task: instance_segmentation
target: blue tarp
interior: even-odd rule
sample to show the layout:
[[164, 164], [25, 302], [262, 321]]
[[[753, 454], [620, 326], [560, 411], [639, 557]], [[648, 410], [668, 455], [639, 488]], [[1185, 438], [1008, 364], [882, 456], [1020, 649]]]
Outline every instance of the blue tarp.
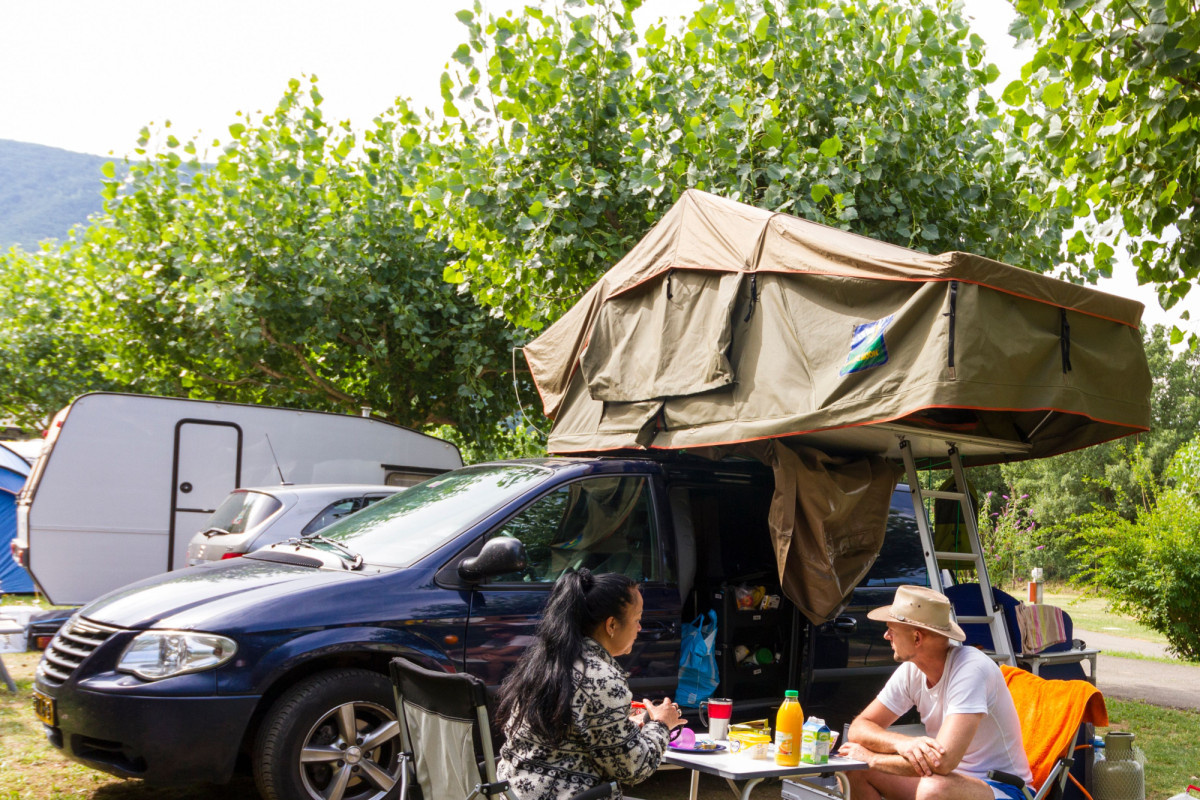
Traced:
[[30, 471], [30, 466], [16, 453], [0, 444], [0, 593], [22, 593], [34, 591], [34, 585], [30, 575], [11, 558], [10, 544], [16, 535], [16, 499]]

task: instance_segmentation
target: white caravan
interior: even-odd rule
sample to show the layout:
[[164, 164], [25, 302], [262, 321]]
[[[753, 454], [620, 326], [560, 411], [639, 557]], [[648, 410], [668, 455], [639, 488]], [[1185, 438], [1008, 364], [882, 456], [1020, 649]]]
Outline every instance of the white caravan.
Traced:
[[186, 567], [188, 542], [233, 488], [284, 483], [368, 483], [406, 486], [463, 464], [457, 447], [441, 439], [372, 418], [271, 407], [111, 393], [83, 394], [56, 415], [47, 434], [45, 445], [18, 500], [15, 552], [52, 603], [81, 604], [138, 579]]

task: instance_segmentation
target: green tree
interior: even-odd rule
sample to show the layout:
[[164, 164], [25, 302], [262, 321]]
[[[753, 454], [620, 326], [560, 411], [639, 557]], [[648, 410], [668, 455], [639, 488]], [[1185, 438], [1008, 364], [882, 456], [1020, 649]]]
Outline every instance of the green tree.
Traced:
[[109, 390], [121, 387], [105, 373], [108, 352], [106, 342], [113, 329], [111, 318], [104, 313], [103, 297], [86, 277], [73, 270], [71, 245], [48, 244], [34, 255], [15, 248], [0, 256], [0, 383], [5, 389], [0, 395], [0, 416], [32, 431], [44, 426], [53, 414], [84, 389]]
[[[1046, 186], [1041, 200], [1049, 207], [1068, 209], [1085, 223], [1067, 243], [1088, 279], [1111, 274], [1115, 249], [1108, 241], [1125, 241], [1141, 283], [1156, 284], [1161, 304], [1167, 309], [1186, 295], [1200, 274], [1200, 222], [1195, 214], [1200, 197], [1200, 44], [1200, 7], [1195, 0], [1016, 0], [1019, 17], [1011, 32], [1037, 47], [1034, 58], [1002, 93], [1005, 101], [1016, 106], [1014, 122], [1057, 178]], [[1176, 342], [1184, 335], [1175, 329]]]
[[678, 34], [662, 21], [639, 34], [631, 15], [639, 0], [567, 0], [560, 9], [528, 8], [516, 15], [484, 18], [479, 7], [459, 13], [469, 32], [442, 79], [445, 120], [436, 131], [446, 156], [425, 175], [414, 210], [447, 233], [462, 256], [445, 273], [518, 324], [535, 330], [555, 318], [629, 249], [686, 187], [697, 187], [926, 251], [970, 250], [1039, 270], [1057, 263], [1062, 226], [1070, 222], [1070, 210], [1027, 205], [1044, 192], [1044, 177], [1028, 165], [1028, 150], [985, 88], [999, 72], [982, 60], [983, 41], [970, 33], [959, 6], [947, 0], [883, 4], [860, 0], [724, 0], [703, 4]]
[[[1118, 611], [1131, 614], [1140, 622], [1166, 636], [1171, 650], [1182, 658], [1200, 662], [1200, 596], [1195, 591], [1200, 575], [1200, 437], [1181, 447], [1166, 472], [1167, 484], [1133, 520], [1125, 519], [1109, 511], [1099, 511], [1087, 517], [1083, 533], [1086, 559], [1094, 561], [1095, 569], [1081, 574], [1077, 580], [1102, 587]], [[1149, 485], [1145, 492], [1152, 495], [1155, 488]]]
[[[166, 130], [162, 150], [143, 161], [128, 164], [128, 178], [107, 181], [105, 210], [62, 256], [62, 272], [86, 283], [97, 299], [93, 307], [61, 307], [75, 328], [97, 339], [106, 352], [103, 377], [122, 388], [156, 393], [356, 412], [369, 405], [393, 421], [417, 427], [452, 423], [469, 436], [486, 440], [501, 433], [496, 423], [510, 414], [512, 328], [477, 305], [469, 294], [441, 280], [448, 255], [443, 241], [427, 236], [408, 211], [414, 173], [433, 151], [422, 137], [422, 123], [403, 103], [379, 117], [360, 139], [344, 125], [325, 120], [315, 78], [306, 87], [293, 80], [277, 107], [258, 121], [243, 120], [229, 127], [230, 139], [212, 164], [200, 164], [195, 142], [180, 142]], [[147, 150], [151, 133], [144, 130], [139, 146]]]

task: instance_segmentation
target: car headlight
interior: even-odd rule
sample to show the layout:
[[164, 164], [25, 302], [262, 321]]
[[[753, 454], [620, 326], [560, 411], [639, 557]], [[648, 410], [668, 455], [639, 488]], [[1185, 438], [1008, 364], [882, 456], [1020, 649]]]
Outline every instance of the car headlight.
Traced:
[[228, 637], [213, 634], [182, 631], [158, 630], [141, 633], [128, 645], [117, 666], [117, 670], [130, 673], [147, 680], [155, 680], [182, 674], [215, 668], [231, 659], [237, 651], [237, 644]]

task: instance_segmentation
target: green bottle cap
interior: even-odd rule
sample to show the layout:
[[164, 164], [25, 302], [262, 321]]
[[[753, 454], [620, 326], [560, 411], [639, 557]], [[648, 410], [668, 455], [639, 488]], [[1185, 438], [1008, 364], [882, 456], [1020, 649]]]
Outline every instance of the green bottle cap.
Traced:
[[798, 690], [785, 690], [785, 698], [798, 699]]

